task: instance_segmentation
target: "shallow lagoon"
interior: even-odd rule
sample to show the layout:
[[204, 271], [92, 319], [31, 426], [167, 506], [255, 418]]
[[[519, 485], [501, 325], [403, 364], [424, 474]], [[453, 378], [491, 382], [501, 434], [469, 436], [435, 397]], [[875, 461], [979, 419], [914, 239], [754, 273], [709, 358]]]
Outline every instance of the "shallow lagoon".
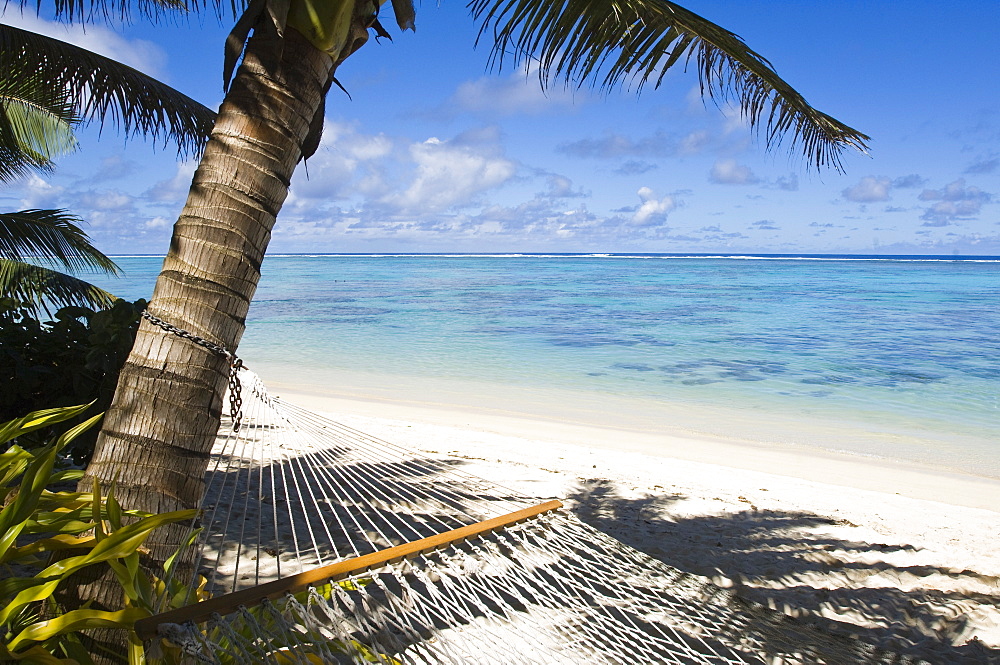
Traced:
[[[693, 257], [580, 255], [512, 256], [268, 256], [239, 354], [267, 379], [269, 375], [353, 393], [516, 411], [548, 412], [628, 428], [672, 427], [753, 441], [817, 446], [859, 454], [909, 460], [1000, 478], [1000, 445], [995, 434], [1000, 418], [1000, 327], [1000, 260], [955, 261], [918, 259]], [[119, 258], [128, 277], [108, 286], [126, 298], [147, 296], [160, 265], [159, 257]]]

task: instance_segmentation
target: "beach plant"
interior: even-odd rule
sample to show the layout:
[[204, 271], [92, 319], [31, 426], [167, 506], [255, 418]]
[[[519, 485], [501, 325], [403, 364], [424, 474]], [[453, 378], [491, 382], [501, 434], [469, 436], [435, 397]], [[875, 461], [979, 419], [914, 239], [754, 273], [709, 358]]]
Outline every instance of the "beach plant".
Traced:
[[[118, 299], [109, 307], [98, 310], [80, 306], [60, 308], [51, 320], [37, 319], [35, 313], [14, 300], [0, 298], [0, 382], [6, 387], [0, 394], [0, 421], [10, 420], [24, 413], [48, 407], [64, 407], [93, 401], [95, 410], [104, 411], [111, 402], [119, 372], [133, 344], [141, 313], [147, 304], [145, 300], [130, 302]], [[61, 450], [61, 455], [70, 455], [78, 465], [88, 462], [97, 434], [97, 428], [92, 428], [79, 434]], [[20, 435], [19, 444], [29, 448], [45, 444], [51, 437], [50, 428], [42, 429]]]
[[[130, 663], [141, 663], [142, 645], [130, 630], [135, 621], [151, 614], [160, 598], [177, 594], [168, 584], [149, 574], [142, 564], [143, 543], [152, 531], [164, 525], [191, 520], [198, 511], [190, 510], [155, 515], [122, 509], [111, 490], [103, 496], [98, 485], [93, 492], [61, 491], [57, 488], [82, 476], [79, 470], [58, 468], [59, 452], [77, 436], [99, 422], [100, 413], [68, 429], [43, 448], [30, 451], [15, 443], [21, 437], [77, 418], [93, 406], [87, 405], [37, 411], [0, 425], [0, 445], [11, 444], [0, 456], [0, 595], [0, 661], [45, 664], [86, 665], [93, 662], [93, 645], [84, 646], [81, 631], [99, 628], [120, 630], [128, 638]], [[112, 610], [85, 606], [63, 612], [58, 599], [73, 574], [90, 567], [109, 568], [124, 597], [121, 609]], [[167, 561], [167, 580], [177, 555]]]
[[[30, 173], [51, 173], [55, 159], [75, 150], [78, 144], [73, 130], [85, 121], [110, 122], [126, 136], [143, 135], [157, 141], [176, 144], [180, 156], [198, 154], [214, 121], [214, 112], [170, 87], [123, 64], [72, 45], [0, 23], [0, 182], [11, 182]], [[74, 275], [86, 270], [119, 275], [118, 265], [94, 247], [81, 225], [82, 220], [63, 209], [34, 209], [0, 213], [0, 297], [13, 298], [34, 314], [67, 305], [107, 307], [116, 299], [110, 293]]]

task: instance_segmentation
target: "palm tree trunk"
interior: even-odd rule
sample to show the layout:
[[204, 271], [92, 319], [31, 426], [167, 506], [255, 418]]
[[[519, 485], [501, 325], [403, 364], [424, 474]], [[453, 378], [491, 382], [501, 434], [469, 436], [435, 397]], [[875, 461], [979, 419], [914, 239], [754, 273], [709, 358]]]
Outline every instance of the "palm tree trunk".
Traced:
[[[260, 29], [247, 45], [244, 61], [222, 106], [177, 225], [149, 307], [151, 314], [225, 348], [235, 350], [244, 331], [247, 311], [259, 279], [261, 264], [277, 214], [288, 193], [289, 182], [332, 73], [333, 61], [290, 28], [281, 40]], [[219, 424], [229, 367], [227, 359], [142, 320], [134, 348], [121, 373], [115, 398], [106, 416], [93, 459], [81, 484], [88, 489], [97, 478], [105, 489], [113, 482], [116, 496], [126, 508], [159, 512], [198, 506], [204, 490], [203, 475]], [[186, 534], [186, 526], [154, 533], [149, 545], [154, 560], [161, 561], [175, 550]], [[82, 596], [99, 601], [111, 601], [110, 590], [81, 589]]]

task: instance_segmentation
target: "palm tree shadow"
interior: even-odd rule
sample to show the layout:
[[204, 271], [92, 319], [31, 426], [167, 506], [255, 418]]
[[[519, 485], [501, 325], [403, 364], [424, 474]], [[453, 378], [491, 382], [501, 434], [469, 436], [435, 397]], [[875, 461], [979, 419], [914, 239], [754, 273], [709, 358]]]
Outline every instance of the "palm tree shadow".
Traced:
[[[977, 622], [994, 622], [1000, 607], [998, 579], [970, 571], [926, 565], [894, 565], [887, 562], [885, 554], [918, 551], [913, 546], [849, 541], [823, 535], [823, 528], [838, 524], [836, 520], [813, 513], [749, 509], [740, 513], [669, 519], [669, 506], [686, 498], [677, 494], [632, 499], [620, 497], [610, 481], [584, 481], [570, 498], [579, 516], [587, 523], [673, 567], [732, 586], [737, 596], [755, 605], [769, 607], [804, 620], [830, 633], [853, 637], [923, 663], [1000, 663], [1000, 650], [968, 637]], [[932, 577], [948, 586], [963, 585], [987, 589], [982, 593], [966, 593], [931, 588]], [[627, 523], [636, 528], [620, 528]]]

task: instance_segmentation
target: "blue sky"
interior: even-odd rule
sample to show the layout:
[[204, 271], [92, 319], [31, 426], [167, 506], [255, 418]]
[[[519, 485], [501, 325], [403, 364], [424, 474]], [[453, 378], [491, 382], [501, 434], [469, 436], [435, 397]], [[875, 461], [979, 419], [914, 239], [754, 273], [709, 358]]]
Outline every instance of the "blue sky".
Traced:
[[[370, 42], [342, 66], [338, 76], [353, 99], [334, 89], [328, 101], [325, 135], [320, 150], [296, 175], [272, 239], [270, 252], [575, 252], [694, 252], [1000, 254], [1000, 92], [993, 65], [1000, 42], [995, 29], [1000, 13], [996, 1], [960, 1], [946, 6], [924, 2], [689, 1], [684, 5], [740, 35], [816, 107], [872, 136], [870, 155], [848, 154], [844, 173], [811, 170], [803, 159], [781, 147], [767, 153], [733, 109], [702, 103], [694, 74], [672, 73], [661, 88], [641, 92], [551, 89], [545, 95], [527, 70], [486, 71], [488, 47], [474, 48], [476, 28], [460, 0], [418, 4], [417, 32], [402, 34], [386, 19], [394, 42]], [[80, 132], [81, 150], [61, 159], [54, 175], [29, 178], [0, 190], [1, 208], [65, 207], [82, 217], [97, 246], [108, 253], [164, 253], [195, 164], [178, 162], [174, 151], [90, 127]], [[70, 30], [8, 7], [1, 21], [57, 36], [119, 59], [157, 77], [213, 108], [221, 101], [222, 44], [230, 26], [199, 18], [182, 25], [92, 26]]]

